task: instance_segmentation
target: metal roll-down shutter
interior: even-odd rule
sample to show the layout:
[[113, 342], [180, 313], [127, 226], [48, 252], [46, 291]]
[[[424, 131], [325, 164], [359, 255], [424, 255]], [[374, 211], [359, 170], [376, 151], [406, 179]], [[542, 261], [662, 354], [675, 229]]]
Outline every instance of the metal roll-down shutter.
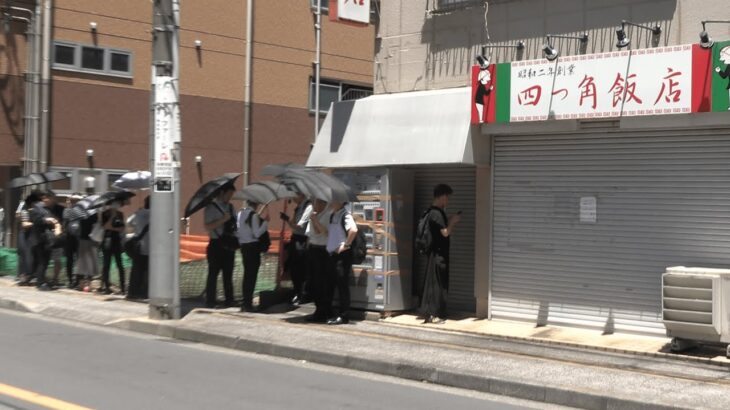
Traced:
[[[415, 174], [415, 217], [419, 218], [425, 209], [429, 207], [433, 201], [433, 187], [441, 182], [450, 185], [454, 191], [446, 214], [450, 215], [460, 210], [462, 211], [461, 221], [455, 230], [451, 239], [450, 258], [450, 286], [448, 298], [448, 311], [460, 311], [473, 313], [475, 309], [474, 284], [474, 244], [475, 200], [475, 188], [476, 168], [472, 166], [431, 166], [422, 168], [414, 168]], [[420, 280], [425, 270], [426, 258], [418, 256], [415, 261], [414, 280]]]
[[[661, 322], [661, 275], [667, 266], [730, 266], [730, 136], [727, 131], [700, 130], [692, 133], [675, 131], [631, 133], [602, 131], [590, 134], [534, 136], [499, 136], [494, 138], [492, 292], [492, 317], [533, 321], [539, 324], [566, 324], [620, 331], [658, 333], [665, 331]], [[585, 207], [581, 223], [581, 198], [588, 204], [595, 198], [595, 222], [590, 221], [590, 206]]]

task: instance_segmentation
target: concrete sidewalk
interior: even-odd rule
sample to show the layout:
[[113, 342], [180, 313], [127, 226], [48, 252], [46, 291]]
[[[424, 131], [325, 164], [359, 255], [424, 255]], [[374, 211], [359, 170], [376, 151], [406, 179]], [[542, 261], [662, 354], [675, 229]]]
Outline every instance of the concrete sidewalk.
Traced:
[[[362, 321], [335, 327], [305, 323], [304, 318], [309, 309], [267, 314], [239, 313], [236, 309], [220, 310], [195, 309], [180, 321], [152, 321], [147, 319], [147, 304], [124, 301], [118, 297], [106, 297], [70, 291], [40, 292], [34, 289], [11, 286], [7, 279], [0, 279], [0, 307], [208, 344], [429, 382], [575, 407], [595, 409], [632, 408], [691, 408], [730, 409], [730, 368], [721, 360], [675, 356], [650, 351], [648, 339], [642, 353], [620, 353], [596, 350], [601, 346], [576, 347], [588, 339], [573, 339], [572, 343], [559, 338], [577, 337], [569, 331], [554, 341], [547, 336], [561, 334], [561, 330], [545, 332], [545, 328], [538, 329], [542, 336], [513, 334], [527, 331], [522, 324], [465, 320], [460, 327], [473, 327], [460, 332], [459, 321], [447, 321], [447, 326], [417, 325], [414, 317], [402, 316], [380, 321]], [[626, 344], [632, 336], [620, 336]], [[658, 346], [667, 340], [653, 340]]]

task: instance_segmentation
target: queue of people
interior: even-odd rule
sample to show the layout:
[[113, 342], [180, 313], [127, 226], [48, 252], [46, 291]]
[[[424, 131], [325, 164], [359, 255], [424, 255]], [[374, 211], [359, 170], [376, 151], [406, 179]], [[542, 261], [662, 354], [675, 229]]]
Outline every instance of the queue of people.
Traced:
[[[316, 312], [308, 318], [309, 321], [337, 325], [349, 322], [350, 299], [349, 282], [352, 266], [352, 256], [351, 245], [357, 231], [357, 226], [352, 216], [341, 203], [333, 202], [329, 204], [319, 199], [312, 201], [299, 194], [293, 199], [296, 204], [293, 217], [283, 213], [279, 216], [294, 230], [287, 251], [287, 269], [290, 273], [294, 287], [294, 295], [290, 303], [294, 306], [314, 300]], [[270, 217], [267, 206], [250, 200], [236, 215], [230, 202], [236, 188], [231, 184], [221, 188], [215, 198], [205, 207], [205, 226], [210, 238], [207, 253], [209, 267], [206, 292], [206, 307], [216, 307], [216, 286], [218, 274], [222, 272], [225, 301], [223, 307], [234, 306], [232, 276], [235, 260], [235, 251], [240, 250], [243, 261], [242, 302], [240, 311], [256, 311], [253, 301], [254, 290], [261, 262], [261, 256], [268, 248], [268, 241], [262, 237], [267, 236]], [[334, 292], [338, 291], [338, 304], [333, 306]]]
[[[66, 269], [66, 286], [71, 289], [90, 291], [92, 280], [98, 276], [99, 250], [102, 254], [103, 263], [101, 286], [95, 291], [111, 295], [112, 290], [109, 276], [112, 258], [116, 263], [119, 274], [119, 294], [126, 294], [125, 277], [122, 261], [123, 244], [127, 236], [128, 226], [134, 230], [129, 236], [134, 237], [146, 232], [149, 221], [149, 197], [145, 201], [145, 207], [135, 212], [127, 221], [120, 209], [129, 201], [114, 201], [104, 206], [100, 212], [88, 213], [81, 217], [73, 209], [84, 196], [77, 194], [67, 196], [65, 206], [58, 203], [54, 192], [35, 190], [26, 197], [17, 215], [20, 221], [20, 229], [17, 242], [18, 264], [17, 280], [21, 286], [34, 285], [41, 291], [58, 289], [61, 285], [60, 276], [62, 269]], [[149, 252], [149, 242], [143, 240], [136, 255], [131, 255], [133, 260], [129, 298], [142, 299], [147, 297], [147, 256]], [[52, 261], [53, 275], [50, 279], [45, 276]]]
[[[95, 291], [106, 294], [113, 293], [110, 278], [111, 262], [115, 261], [119, 274], [119, 291], [130, 299], [146, 299], [148, 292], [150, 197], [146, 198], [143, 206], [126, 219], [121, 209], [128, 201], [111, 201], [99, 212], [88, 213], [82, 219], [72, 211], [82, 196], [77, 194], [67, 196], [65, 207], [59, 204], [52, 191], [32, 191], [18, 213], [22, 228], [18, 237], [18, 280], [22, 286], [33, 284], [40, 290], [52, 290], [58, 288], [63, 255], [66, 261], [67, 287], [88, 292], [92, 279], [98, 276], [99, 250], [103, 258], [101, 286]], [[357, 224], [343, 202], [310, 199], [299, 193], [292, 199], [296, 205], [292, 217], [282, 212], [279, 217], [292, 229], [291, 240], [287, 246], [286, 270], [290, 273], [294, 289], [291, 306], [313, 301], [316, 309], [307, 321], [335, 325], [348, 323], [350, 319], [350, 278], [352, 274], [353, 254], [351, 247], [358, 231]], [[218, 274], [222, 274], [225, 300], [223, 307], [237, 306], [234, 298], [233, 275], [236, 251], [241, 251], [243, 263], [242, 298], [241, 311], [257, 311], [252, 301], [262, 259], [270, 244], [268, 237], [269, 211], [267, 205], [250, 201], [236, 213], [231, 202], [236, 187], [231, 183], [223, 186], [205, 207], [205, 227], [210, 238], [207, 249], [208, 273], [206, 284], [206, 307], [217, 308], [216, 289]], [[445, 316], [449, 281], [449, 259], [450, 237], [460, 218], [459, 213], [449, 216], [444, 211], [453, 192], [448, 185], [439, 184], [434, 189], [432, 206], [421, 216], [426, 220], [431, 244], [426, 251], [428, 262], [420, 284], [420, 311], [427, 323], [442, 323]], [[128, 288], [126, 284], [122, 255], [126, 251], [133, 261]], [[51, 261], [54, 267], [52, 279], [48, 280], [46, 274]], [[334, 303], [335, 291], [339, 302]]]

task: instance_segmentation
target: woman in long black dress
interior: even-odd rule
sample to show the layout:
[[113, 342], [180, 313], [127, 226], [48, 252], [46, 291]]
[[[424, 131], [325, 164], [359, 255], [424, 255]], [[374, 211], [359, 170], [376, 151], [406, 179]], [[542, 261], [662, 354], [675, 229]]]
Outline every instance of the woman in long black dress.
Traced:
[[112, 257], [114, 258], [119, 274], [119, 283], [122, 295], [125, 293], [125, 273], [122, 261], [122, 239], [125, 229], [125, 221], [123, 213], [118, 209], [123, 205], [119, 202], [113, 202], [108, 210], [103, 212], [102, 217], [102, 223], [104, 230], [104, 238], [102, 244], [103, 261], [102, 284], [100, 291], [106, 294], [112, 294], [111, 290], [109, 276], [111, 265]]

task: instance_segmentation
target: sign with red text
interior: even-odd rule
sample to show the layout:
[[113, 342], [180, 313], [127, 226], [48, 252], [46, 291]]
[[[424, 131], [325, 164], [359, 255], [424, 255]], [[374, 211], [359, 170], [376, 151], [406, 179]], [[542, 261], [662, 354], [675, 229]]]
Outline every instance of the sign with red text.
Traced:
[[337, 18], [347, 20], [368, 24], [370, 21], [370, 0], [337, 0]]
[[545, 59], [498, 64], [496, 68], [474, 66], [472, 78], [472, 123], [532, 121], [674, 114], [708, 111], [712, 110], [712, 74], [720, 75], [712, 65], [712, 51], [703, 49], [697, 45], [680, 45], [667, 47], [561, 57], [552, 62]]

